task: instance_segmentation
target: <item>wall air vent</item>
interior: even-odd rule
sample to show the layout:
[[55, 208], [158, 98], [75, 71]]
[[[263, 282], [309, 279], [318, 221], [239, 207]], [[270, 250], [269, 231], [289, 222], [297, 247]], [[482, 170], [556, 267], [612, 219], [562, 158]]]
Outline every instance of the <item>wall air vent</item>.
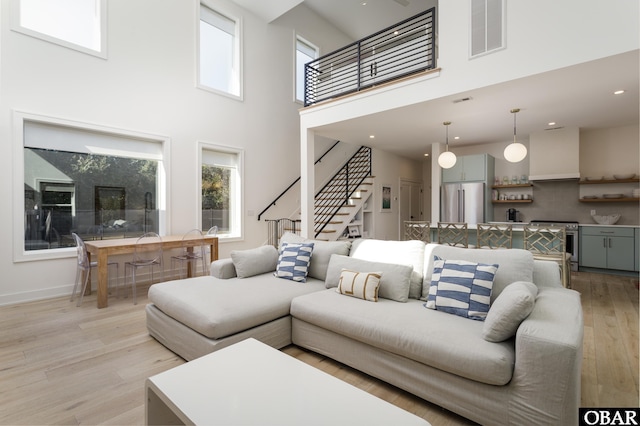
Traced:
[[459, 103], [470, 101], [474, 98], [471, 97], [467, 97], [458, 99], [452, 101], [454, 104]]
[[553, 127], [544, 129], [545, 131], [556, 130], [562, 129], [565, 127], [563, 126], [559, 126], [557, 127]]

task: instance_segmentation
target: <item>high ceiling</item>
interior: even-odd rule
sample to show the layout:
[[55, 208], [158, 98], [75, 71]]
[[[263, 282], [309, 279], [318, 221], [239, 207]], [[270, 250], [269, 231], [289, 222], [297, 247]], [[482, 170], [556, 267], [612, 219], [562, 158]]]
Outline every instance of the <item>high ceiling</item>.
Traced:
[[[593, 129], [638, 124], [640, 115], [639, 82], [640, 71], [638, 51], [632, 52], [471, 91], [424, 103], [329, 125], [315, 130], [323, 136], [352, 143], [376, 147], [418, 160], [430, 151], [431, 144], [445, 141], [443, 121], [451, 121], [449, 142], [451, 147], [482, 143], [508, 141], [513, 138], [513, 115], [509, 112], [513, 108], [520, 108], [517, 118], [518, 135], [525, 137], [530, 133], [557, 127], [578, 127], [582, 129]], [[269, 22], [302, 2], [355, 40], [362, 38], [436, 5], [435, 0], [270, 0], [267, 7], [264, 0], [235, 0], [235, 2], [261, 16]], [[626, 91], [621, 96], [612, 93], [620, 88]], [[452, 102], [464, 98], [472, 99], [465, 102]], [[375, 139], [370, 139], [368, 135], [375, 135]]]

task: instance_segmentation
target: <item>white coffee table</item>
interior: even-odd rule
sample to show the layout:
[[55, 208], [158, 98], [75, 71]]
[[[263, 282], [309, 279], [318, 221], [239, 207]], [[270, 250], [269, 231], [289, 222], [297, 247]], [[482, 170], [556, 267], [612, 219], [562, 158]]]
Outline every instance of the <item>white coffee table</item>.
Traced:
[[430, 425], [427, 421], [304, 363], [254, 339], [248, 339], [147, 379], [146, 384], [146, 424], [245, 425], [395, 425]]

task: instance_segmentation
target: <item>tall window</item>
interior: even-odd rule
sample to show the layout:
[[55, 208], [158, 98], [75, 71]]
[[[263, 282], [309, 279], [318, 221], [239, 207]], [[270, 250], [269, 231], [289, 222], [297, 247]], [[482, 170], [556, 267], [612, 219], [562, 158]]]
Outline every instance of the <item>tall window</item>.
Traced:
[[304, 103], [305, 96], [304, 92], [305, 88], [305, 64], [317, 58], [318, 56], [319, 49], [303, 39], [297, 36], [296, 41], [296, 77], [295, 86], [296, 100]]
[[199, 36], [199, 64], [198, 83], [200, 87], [211, 89], [238, 97], [241, 97], [241, 83], [239, 29], [239, 22], [201, 4], [200, 9]]
[[201, 222], [203, 231], [217, 225], [218, 235], [222, 237], [240, 237], [242, 233], [241, 213], [242, 209], [242, 173], [243, 151], [231, 148], [208, 144], [201, 144]]
[[17, 229], [23, 229], [23, 250], [27, 252], [58, 249], [73, 246], [72, 232], [79, 234], [84, 240], [137, 237], [148, 231], [160, 232], [164, 230], [164, 191], [163, 142], [158, 140], [149, 140], [131, 136], [26, 119], [23, 123], [23, 212], [24, 224]]
[[504, 47], [504, 7], [503, 0], [471, 0], [471, 53], [471, 57], [476, 56], [500, 49]]
[[106, 0], [14, 0], [14, 5], [13, 29], [28, 35], [70, 48], [101, 57], [106, 57]]

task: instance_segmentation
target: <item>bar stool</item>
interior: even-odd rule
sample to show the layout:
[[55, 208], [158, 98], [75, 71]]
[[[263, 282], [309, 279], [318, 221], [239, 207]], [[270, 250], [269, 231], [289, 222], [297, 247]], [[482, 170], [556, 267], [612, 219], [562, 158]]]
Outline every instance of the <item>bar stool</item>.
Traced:
[[438, 222], [438, 243], [451, 246], [469, 248], [468, 239], [468, 227], [467, 223], [455, 222]]
[[[77, 303], [78, 308], [81, 304], [90, 278], [90, 269], [97, 266], [97, 261], [89, 262], [87, 251], [84, 242], [80, 236], [75, 233], [72, 233], [72, 238], [76, 244], [77, 254], [77, 265], [75, 283], [73, 291], [70, 300], [73, 301], [80, 283], [80, 279], [84, 272], [84, 281], [79, 299]], [[118, 278], [119, 266], [118, 262], [108, 262], [108, 268], [112, 266], [116, 266], [116, 273], [115, 277], [116, 281], [116, 290], [119, 292]]]
[[477, 243], [476, 248], [500, 249], [498, 248], [508, 249], [512, 249], [512, 225], [508, 224], [499, 224], [477, 223]]
[[562, 283], [565, 288], [571, 288], [571, 267], [570, 269], [571, 254], [566, 252], [565, 244], [566, 238], [566, 231], [564, 227], [536, 226], [524, 226], [524, 249], [533, 253], [533, 259], [555, 261], [559, 266], [561, 279]]
[[430, 222], [426, 221], [404, 221], [404, 240], [419, 240], [424, 242], [429, 243], [431, 239], [430, 236]]

